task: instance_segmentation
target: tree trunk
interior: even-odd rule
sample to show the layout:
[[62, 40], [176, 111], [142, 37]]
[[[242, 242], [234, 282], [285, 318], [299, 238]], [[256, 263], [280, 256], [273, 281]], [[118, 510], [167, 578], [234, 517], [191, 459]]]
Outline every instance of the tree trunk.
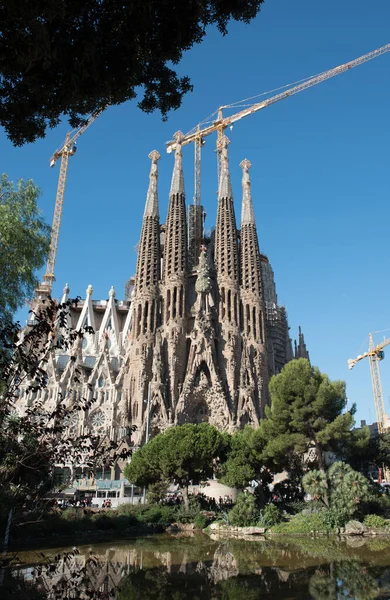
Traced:
[[[320, 445], [316, 443], [315, 445], [317, 453], [317, 457], [319, 470], [325, 474], [325, 477], [326, 475], [326, 468], [323, 455], [322, 449]], [[328, 490], [326, 489], [324, 493], [324, 495], [323, 500], [327, 508], [329, 508], [329, 499]], [[326, 481], [327, 481], [327, 477], [326, 476]], [[328, 488], [328, 484], [326, 484], [327, 486]]]
[[189, 511], [189, 504], [188, 489], [188, 485], [186, 485], [181, 488], [181, 490], [182, 496], [185, 509], [185, 513]]

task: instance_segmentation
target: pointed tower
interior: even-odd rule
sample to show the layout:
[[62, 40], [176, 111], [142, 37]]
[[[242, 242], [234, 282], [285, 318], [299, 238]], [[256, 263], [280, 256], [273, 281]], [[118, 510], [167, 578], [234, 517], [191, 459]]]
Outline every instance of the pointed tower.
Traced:
[[243, 171], [242, 185], [243, 189], [241, 227], [241, 245], [240, 249], [241, 267], [241, 294], [243, 318], [242, 324], [244, 332], [248, 339], [253, 339], [264, 344], [264, 304], [261, 275], [261, 267], [259, 247], [251, 194], [249, 171], [251, 164], [246, 158], [240, 164]]
[[163, 264], [163, 285], [161, 309], [167, 344], [170, 379], [169, 401], [174, 411], [179, 395], [179, 389], [184, 381], [186, 354], [186, 291], [188, 274], [187, 263], [187, 234], [184, 179], [182, 164], [182, 152], [181, 143], [183, 136], [182, 132], [177, 132], [174, 137], [176, 141], [175, 159], [172, 177], [166, 227]]
[[294, 359], [304, 358], [310, 361], [310, 357], [307, 348], [304, 337], [304, 335], [301, 330], [301, 328], [299, 325], [298, 330], [298, 345], [295, 339], [294, 345], [295, 347], [295, 354]]
[[130, 340], [126, 347], [126, 356], [124, 361], [125, 371], [123, 382], [123, 393], [121, 403], [121, 418], [128, 421], [137, 426], [137, 434], [134, 438], [136, 443], [140, 443], [144, 439], [147, 420], [147, 403], [149, 384], [152, 378], [153, 353], [160, 310], [160, 271], [161, 259], [159, 214], [157, 184], [158, 172], [157, 163], [161, 155], [155, 150], [148, 155], [152, 162], [149, 178], [149, 183], [138, 250], [137, 265], [134, 286], [131, 296], [131, 323]]
[[[163, 267], [163, 278], [166, 285], [173, 278], [179, 281], [187, 274], [187, 232], [185, 202], [184, 179], [182, 164], [182, 152], [181, 143], [183, 136], [182, 132], [177, 132], [174, 137], [176, 142], [175, 160], [171, 183], [169, 204], [166, 225], [166, 230]], [[176, 316], [178, 304], [174, 305], [171, 301], [169, 311], [166, 305], [166, 321]]]
[[159, 293], [158, 286], [160, 278], [160, 232], [157, 181], [158, 173], [157, 162], [161, 155], [155, 150], [148, 155], [152, 161], [149, 179], [150, 179], [145, 207], [138, 253], [133, 302], [134, 302], [132, 334], [134, 339], [139, 339], [141, 335], [148, 337], [153, 336], [157, 325], [157, 321]]
[[240, 404], [237, 417], [242, 420], [246, 418], [244, 413], [245, 407], [250, 405], [249, 396], [254, 406], [250, 412], [256, 412], [258, 419], [263, 416], [267, 395], [268, 375], [265, 339], [264, 312], [264, 302], [261, 273], [261, 264], [259, 247], [251, 194], [249, 171], [251, 164], [246, 158], [239, 164], [243, 170], [242, 184], [243, 190], [240, 240], [241, 286], [240, 292], [241, 302], [241, 322], [246, 350], [242, 355], [247, 359], [242, 361], [241, 369]]
[[238, 398], [239, 376], [239, 365], [241, 352], [240, 343], [239, 283], [239, 262], [238, 239], [228, 162], [228, 149], [229, 139], [224, 135], [221, 141], [221, 157], [216, 230], [215, 231], [215, 253], [214, 258], [219, 296], [218, 312], [221, 334], [221, 343], [219, 348], [221, 367], [231, 408], [235, 411]]

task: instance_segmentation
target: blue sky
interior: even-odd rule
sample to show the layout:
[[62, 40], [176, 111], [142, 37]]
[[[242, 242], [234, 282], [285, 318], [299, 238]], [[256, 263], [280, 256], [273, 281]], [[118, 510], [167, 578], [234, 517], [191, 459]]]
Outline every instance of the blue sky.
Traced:
[[[389, 128], [390, 53], [279, 103], [236, 124], [228, 134], [231, 141], [229, 152], [236, 213], [240, 217], [241, 191], [241, 159], [248, 158], [252, 163], [251, 182], [261, 250], [268, 255], [274, 269], [279, 300], [288, 308], [292, 338], [301, 324], [313, 361], [333, 379], [346, 379], [349, 400], [358, 404], [358, 417], [373, 421], [375, 414], [367, 360], [349, 372], [346, 361], [368, 347], [368, 332], [390, 328], [389, 246]], [[93, 284], [95, 298], [106, 298], [111, 284], [117, 289], [117, 297], [122, 298], [125, 280], [135, 272], [136, 256], [134, 249], [139, 237], [150, 165], [147, 155], [154, 147], [160, 151], [159, 188], [161, 221], [165, 221], [173, 158], [164, 152], [164, 144], [178, 128], [185, 133], [221, 105], [228, 104], [326, 70], [389, 43], [390, 3], [386, 0], [351, 0], [320, 2], [309, 0], [267, 0], [257, 19], [248, 26], [232, 23], [225, 39], [211, 28], [203, 44], [188, 52], [179, 67], [180, 73], [191, 75], [195, 91], [185, 97], [182, 107], [164, 124], [158, 114], [143, 115], [134, 102], [108, 109], [79, 140], [77, 153], [70, 160], [53, 294], [59, 297], [64, 284], [69, 281], [72, 295], [84, 296], [87, 285]], [[42, 189], [40, 204], [48, 222], [52, 219], [59, 168], [49, 169], [49, 157], [62, 144], [69, 127], [64, 123], [35, 144], [15, 149], [2, 133], [0, 140], [1, 169], [13, 179], [32, 178]], [[206, 229], [215, 225], [217, 178], [214, 137], [209, 137], [202, 156], [202, 201], [207, 211]], [[185, 147], [184, 154], [187, 201], [191, 203], [193, 190], [192, 146]], [[380, 365], [386, 409], [390, 413], [389, 358]], [[27, 309], [18, 314], [21, 321], [26, 318]], [[390, 331], [375, 336], [378, 341]]]

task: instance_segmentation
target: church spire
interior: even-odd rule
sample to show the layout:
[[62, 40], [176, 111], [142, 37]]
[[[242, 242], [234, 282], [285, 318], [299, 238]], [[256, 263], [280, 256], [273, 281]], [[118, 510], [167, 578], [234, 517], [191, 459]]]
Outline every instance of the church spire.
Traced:
[[298, 328], [298, 345], [296, 339], [295, 342], [295, 359], [304, 358], [310, 361], [310, 357], [307, 348], [303, 333], [302, 332], [300, 325]]
[[147, 288], [156, 287], [160, 278], [160, 240], [157, 183], [157, 162], [161, 156], [155, 149], [148, 155], [152, 161], [150, 173], [150, 180], [147, 195], [140, 240], [138, 249], [137, 266], [135, 282], [135, 290], [137, 294]]
[[147, 157], [152, 160], [151, 168], [149, 178], [150, 179], [146, 202], [145, 206], [144, 217], [148, 216], [155, 217], [159, 217], [158, 196], [157, 186], [158, 170], [157, 162], [160, 158], [160, 154], [157, 150], [153, 150]]
[[184, 137], [182, 132], [178, 131], [173, 136], [176, 141], [175, 154], [175, 160], [171, 183], [170, 196], [174, 194], [184, 194], [184, 178], [182, 164], [182, 148], [181, 144]]
[[240, 162], [240, 166], [243, 170], [242, 184], [243, 190], [242, 205], [241, 222], [241, 226], [247, 224], [255, 224], [255, 220], [252, 201], [251, 191], [251, 187], [249, 173], [249, 168], [251, 167], [251, 163], [247, 158]]
[[239, 266], [238, 253], [237, 232], [234, 208], [228, 162], [228, 147], [229, 141], [227, 137], [223, 136], [221, 142], [222, 147], [221, 152], [221, 163], [218, 196], [218, 203], [217, 218], [215, 238], [215, 264], [220, 287], [232, 286], [234, 287], [238, 286], [239, 280]]
[[241, 281], [242, 289], [251, 292], [263, 302], [262, 292], [260, 255], [254, 214], [250, 187], [249, 170], [251, 163], [246, 158], [239, 164], [243, 170], [242, 184], [243, 190], [241, 225]]
[[187, 265], [187, 233], [183, 171], [182, 166], [182, 156], [181, 143], [184, 135], [179, 131], [173, 136], [176, 141], [175, 160], [173, 171], [166, 225], [166, 230], [164, 256], [164, 279], [167, 284], [173, 276], [181, 277], [186, 273]]
[[220, 174], [218, 194], [218, 199], [225, 198], [232, 198], [232, 192], [228, 160], [228, 145], [230, 141], [227, 136], [223, 135], [221, 141], [221, 145], [220, 170]]

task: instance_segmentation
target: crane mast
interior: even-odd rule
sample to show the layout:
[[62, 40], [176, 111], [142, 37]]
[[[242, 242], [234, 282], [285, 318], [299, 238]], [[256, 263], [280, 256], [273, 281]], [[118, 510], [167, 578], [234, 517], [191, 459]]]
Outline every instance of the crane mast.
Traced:
[[384, 402], [380, 374], [379, 363], [384, 357], [384, 353], [383, 349], [390, 344], [390, 338], [385, 339], [377, 345], [374, 344], [372, 332], [369, 335], [369, 347], [368, 351], [358, 356], [354, 359], [348, 359], [348, 368], [351, 369], [360, 361], [366, 358], [369, 358], [370, 371], [373, 393], [379, 435], [383, 433], [387, 430], [387, 424], [388, 418], [385, 412]]
[[61, 159], [60, 171], [59, 175], [51, 234], [50, 247], [46, 267], [46, 271], [43, 277], [43, 281], [38, 288], [36, 292], [50, 294], [52, 290], [52, 286], [55, 279], [55, 267], [60, 229], [63, 205], [67, 175], [69, 159], [76, 151], [76, 143], [78, 139], [85, 131], [98, 117], [102, 113], [104, 108], [91, 115], [83, 125], [73, 133], [67, 133], [63, 146], [54, 153], [50, 160], [50, 167], [54, 167], [57, 161]]

